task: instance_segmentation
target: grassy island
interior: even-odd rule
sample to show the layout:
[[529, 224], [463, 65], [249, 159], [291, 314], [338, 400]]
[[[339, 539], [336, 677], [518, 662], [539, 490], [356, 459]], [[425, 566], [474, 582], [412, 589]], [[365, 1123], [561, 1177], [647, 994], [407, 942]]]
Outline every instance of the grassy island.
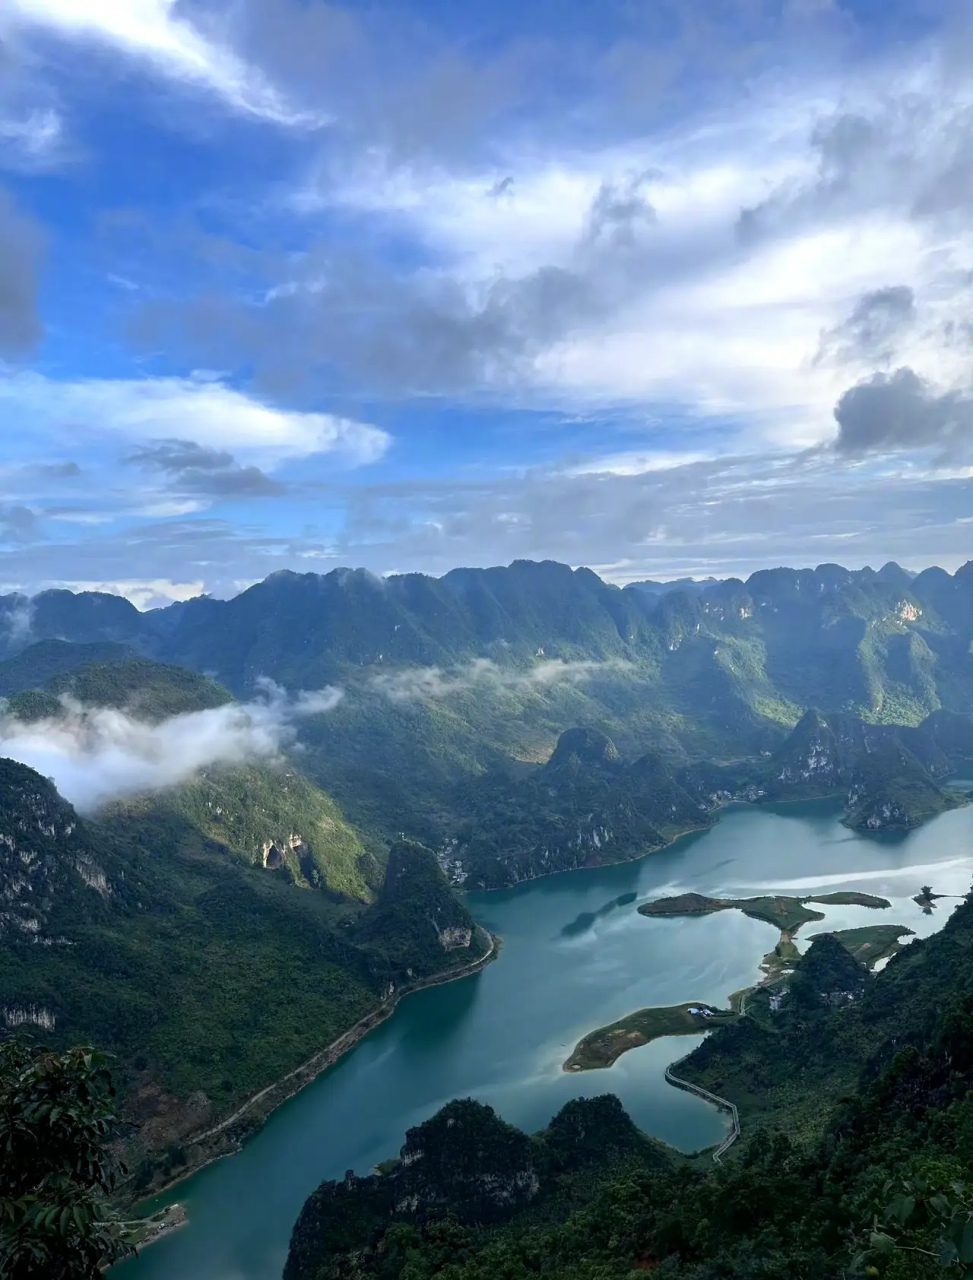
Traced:
[[675, 1006], [643, 1009], [629, 1015], [615, 1023], [592, 1032], [583, 1038], [563, 1066], [563, 1070], [572, 1072], [610, 1067], [627, 1050], [643, 1046], [658, 1038], [675, 1035], [696, 1034], [711, 1028], [737, 1020], [740, 1015], [730, 1010], [719, 1010], [697, 1001]]
[[799, 897], [779, 895], [767, 895], [743, 899], [715, 898], [692, 892], [671, 897], [658, 899], [641, 905], [638, 910], [642, 915], [678, 917], [710, 914], [735, 908], [750, 917], [770, 923], [785, 933], [793, 934], [803, 923], [824, 918], [823, 914], [807, 907], [808, 903], [831, 905], [856, 905], [877, 909], [887, 908], [891, 905], [887, 899], [864, 893], [854, 892], [839, 892]]
[[[855, 959], [871, 968], [881, 960], [888, 958], [903, 948], [901, 938], [914, 935], [914, 930], [902, 925], [892, 924], [881, 924], [836, 931], [832, 935], [848, 950]], [[811, 940], [825, 935], [823, 933], [811, 935]]]
[[[793, 937], [805, 922], [824, 920], [824, 914], [809, 907], [809, 902], [821, 905], [853, 905], [882, 910], [892, 906], [887, 899], [853, 890], [803, 896], [767, 895], [743, 899], [715, 898], [692, 892], [644, 903], [638, 909], [641, 914], [653, 917], [701, 916], [732, 909], [777, 927], [781, 934], [775, 947], [763, 957], [760, 967], [764, 975], [757, 988], [775, 987], [788, 979], [801, 957]], [[571, 1072], [611, 1067], [623, 1053], [665, 1036], [697, 1034], [746, 1016], [749, 988], [730, 995], [730, 1009], [719, 1010], [697, 1001], [670, 1007], [642, 1009], [584, 1036], [562, 1067]], [[902, 938], [913, 934], [913, 930], [899, 924], [882, 924], [829, 932], [855, 959], [870, 967], [902, 949]]]

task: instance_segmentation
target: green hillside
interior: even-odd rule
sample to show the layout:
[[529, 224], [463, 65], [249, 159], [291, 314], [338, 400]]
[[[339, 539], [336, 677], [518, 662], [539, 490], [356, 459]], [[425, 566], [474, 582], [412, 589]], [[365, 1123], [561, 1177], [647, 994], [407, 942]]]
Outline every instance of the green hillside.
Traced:
[[395, 882], [382, 891], [374, 909], [346, 897], [299, 888], [289, 878], [230, 857], [174, 809], [112, 814], [106, 821], [84, 821], [58, 796], [51, 783], [20, 764], [0, 760], [0, 825], [7, 839], [0, 846], [0, 1018], [7, 1030], [34, 1029], [57, 1047], [91, 1041], [117, 1055], [126, 1116], [139, 1126], [131, 1161], [140, 1166], [142, 1181], [187, 1159], [184, 1140], [319, 1051], [377, 1005], [393, 986], [468, 963], [477, 946], [467, 914], [453, 899], [431, 852], [411, 846], [412, 880], [436, 886], [444, 925], [428, 940], [430, 893]]
[[[973, 1262], [973, 922], [972, 897], [960, 906], [941, 933], [909, 945], [873, 977], [829, 934], [813, 941], [776, 1013], [767, 1004], [709, 1035], [678, 1071], [738, 1104], [743, 1135], [718, 1166], [708, 1159], [667, 1159], [639, 1136], [614, 1097], [570, 1103], [546, 1130], [532, 1138], [503, 1124], [488, 1107], [452, 1101], [427, 1123], [409, 1131], [399, 1159], [381, 1165], [382, 1173], [323, 1185], [308, 1199], [292, 1235], [285, 1280], [434, 1280], [475, 1280], [542, 1275], [553, 1280], [631, 1280], [647, 1272], [677, 1280], [775, 1280], [787, 1276], [826, 1280], [872, 1277], [906, 1280], [968, 1275]], [[466, 1171], [472, 1167], [484, 1175], [472, 1186]]]
[[261, 867], [302, 888], [325, 889], [348, 898], [369, 901], [382, 874], [375, 857], [366, 850], [356, 832], [346, 823], [336, 803], [284, 761], [274, 764], [205, 768], [179, 787], [114, 806], [112, 812], [118, 816], [154, 814], [176, 818], [249, 865]]

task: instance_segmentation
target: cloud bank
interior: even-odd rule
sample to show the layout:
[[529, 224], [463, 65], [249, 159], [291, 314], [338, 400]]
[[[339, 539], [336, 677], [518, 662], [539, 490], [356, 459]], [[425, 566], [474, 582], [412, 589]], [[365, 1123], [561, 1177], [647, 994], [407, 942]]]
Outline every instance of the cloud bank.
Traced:
[[466, 667], [448, 672], [437, 666], [411, 668], [391, 673], [374, 675], [370, 680], [371, 686], [392, 701], [400, 702], [424, 698], [438, 699], [475, 689], [489, 690], [543, 688], [562, 683], [577, 684], [602, 671], [626, 669], [630, 664], [622, 661], [569, 661], [554, 659], [540, 662], [524, 672], [503, 669], [489, 659], [475, 659]]
[[330, 687], [317, 691], [304, 691], [290, 697], [270, 681], [262, 683], [263, 697], [255, 701], [182, 714], [150, 725], [123, 710], [87, 707], [64, 698], [60, 715], [29, 723], [7, 713], [0, 715], [0, 755], [16, 760], [53, 779], [59, 792], [81, 812], [93, 813], [109, 802], [137, 795], [162, 791], [187, 781], [200, 769], [216, 765], [240, 765], [256, 761], [273, 761], [294, 735], [296, 718], [332, 710], [342, 698], [342, 690]]

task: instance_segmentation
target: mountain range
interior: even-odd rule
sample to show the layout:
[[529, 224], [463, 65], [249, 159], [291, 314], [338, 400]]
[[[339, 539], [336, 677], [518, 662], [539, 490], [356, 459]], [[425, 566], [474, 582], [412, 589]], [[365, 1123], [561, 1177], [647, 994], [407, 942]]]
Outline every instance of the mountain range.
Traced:
[[[837, 796], [849, 824], [867, 831], [909, 827], [965, 799], [946, 784], [960, 763], [973, 758], [973, 563], [958, 571], [767, 570], [740, 581], [613, 587], [588, 570], [519, 561], [506, 568], [378, 579], [362, 571], [274, 575], [229, 601], [202, 598], [143, 613], [115, 595], [58, 591], [0, 598], [0, 751], [17, 752], [27, 736], [55, 774], [69, 740], [79, 804], [101, 765], [142, 742], [150, 770], [75, 812], [46, 777], [10, 760], [0, 764], [0, 1018], [8, 1032], [30, 1027], [61, 1044], [90, 1038], [117, 1054], [127, 1113], [140, 1132], [131, 1162], [142, 1188], [196, 1161], [195, 1136], [417, 982], [469, 966], [487, 945], [449, 886], [495, 888], [553, 871], [638, 857], [715, 821], [724, 803]], [[229, 753], [223, 740], [252, 722], [263, 748]], [[111, 750], [92, 755], [100, 733]], [[299, 718], [275, 720], [300, 704]]]

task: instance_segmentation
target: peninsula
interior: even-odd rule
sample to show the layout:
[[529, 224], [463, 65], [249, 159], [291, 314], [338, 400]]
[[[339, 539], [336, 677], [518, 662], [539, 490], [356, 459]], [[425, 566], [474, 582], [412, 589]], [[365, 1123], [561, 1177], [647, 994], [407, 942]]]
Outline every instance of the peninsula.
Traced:
[[[767, 895], [741, 899], [709, 897], [693, 891], [644, 903], [637, 910], [647, 917], [691, 917], [707, 915], [726, 910], [739, 910], [745, 915], [774, 925], [781, 934], [773, 950], [765, 955], [760, 967], [765, 977], [754, 987], [729, 995], [729, 1009], [718, 1009], [696, 1000], [675, 1006], [641, 1009], [609, 1025], [594, 1030], [583, 1037], [564, 1064], [563, 1071], [573, 1072], [611, 1067], [623, 1053], [665, 1036], [699, 1034], [746, 1016], [746, 998], [751, 990], [780, 984], [788, 978], [800, 955], [793, 937], [804, 923], [826, 918], [807, 904], [860, 906], [872, 909], [888, 909], [891, 904], [887, 899], [853, 890], [801, 896]], [[901, 939], [914, 931], [902, 925], [883, 924], [837, 931], [831, 934], [855, 959], [871, 967], [901, 949]]]

